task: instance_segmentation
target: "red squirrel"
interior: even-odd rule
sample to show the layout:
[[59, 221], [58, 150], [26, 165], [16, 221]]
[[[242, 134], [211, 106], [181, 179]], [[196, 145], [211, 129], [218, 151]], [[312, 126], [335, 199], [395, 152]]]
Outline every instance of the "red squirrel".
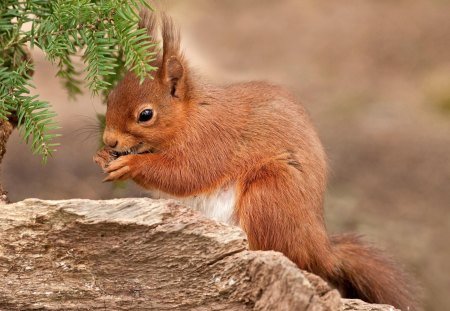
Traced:
[[284, 254], [300, 268], [317, 274], [339, 289], [345, 297], [359, 298], [372, 303], [386, 303], [405, 310], [411, 310], [414, 301], [400, 271], [377, 250], [364, 244], [354, 235], [328, 236], [324, 222], [323, 205], [327, 174], [326, 156], [317, 134], [304, 108], [283, 88], [263, 82], [238, 83], [223, 87], [215, 87], [203, 82], [192, 73], [180, 48], [179, 33], [168, 16], [162, 15], [158, 24], [153, 13], [142, 11], [139, 27], [146, 28], [151, 36], [155, 37], [157, 29], [161, 27], [162, 47], [153, 65], [159, 68], [152, 79], [146, 79], [142, 84], [134, 74], [129, 72], [110, 94], [107, 102], [106, 123], [103, 138], [105, 145], [94, 158], [107, 174], [105, 181], [132, 180], [149, 191], [155, 198], [174, 198], [198, 209], [211, 218], [240, 226], [246, 234], [250, 250], [275, 250]]

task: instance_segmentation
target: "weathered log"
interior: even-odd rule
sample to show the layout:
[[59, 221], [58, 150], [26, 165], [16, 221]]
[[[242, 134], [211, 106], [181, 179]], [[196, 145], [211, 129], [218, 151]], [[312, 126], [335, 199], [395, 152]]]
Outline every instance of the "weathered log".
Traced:
[[235, 310], [394, 310], [391, 306], [369, 305], [361, 301], [341, 299], [339, 294], [318, 277], [302, 271], [279, 252], [248, 251], [244, 234], [240, 229], [206, 219], [195, 211], [174, 201], [143, 199], [122, 199], [103, 201], [80, 200], [48, 201], [30, 199], [18, 203], [2, 206], [0, 217], [0, 271], [2, 278], [0, 285], [0, 310]]

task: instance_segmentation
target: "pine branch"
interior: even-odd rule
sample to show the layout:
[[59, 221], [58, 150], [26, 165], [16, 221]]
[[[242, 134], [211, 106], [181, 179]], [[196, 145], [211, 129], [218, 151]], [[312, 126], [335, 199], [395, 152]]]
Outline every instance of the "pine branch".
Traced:
[[28, 143], [32, 137], [31, 147], [34, 153], [40, 154], [44, 162], [55, 150], [57, 143], [53, 143], [52, 140], [59, 135], [51, 132], [51, 131], [59, 128], [54, 120], [55, 114], [50, 108], [48, 103], [40, 100], [38, 100], [38, 96], [30, 96], [30, 89], [35, 87], [30, 82], [30, 78], [26, 72], [34, 69], [32, 64], [25, 61], [14, 71], [10, 71], [0, 63], [0, 108], [2, 112], [1, 116], [4, 120], [13, 112], [16, 114], [18, 119], [17, 124], [24, 140]]
[[[30, 96], [30, 89], [34, 87], [30, 82], [29, 72], [34, 70], [32, 64], [27, 61], [28, 57], [25, 45], [29, 44], [31, 48], [36, 47], [42, 50], [48, 59], [58, 67], [57, 75], [62, 81], [71, 98], [80, 93], [82, 80], [86, 80], [88, 88], [94, 93], [101, 92], [105, 96], [121, 77], [126, 69], [134, 71], [141, 81], [148, 77], [155, 68], [150, 65], [155, 55], [153, 51], [155, 47], [145, 30], [138, 29], [138, 10], [143, 6], [150, 7], [145, 0], [1, 0], [0, 8], [0, 119], [6, 119], [13, 112], [19, 116], [19, 128], [25, 141], [30, 142], [33, 151], [42, 155], [44, 161], [53, 151], [56, 144], [51, 141], [58, 135], [50, 133], [57, 128], [54, 119], [55, 114], [50, 110], [48, 103], [40, 100], [35, 96]], [[82, 77], [83, 71], [76, 70], [72, 60], [72, 56], [81, 56], [85, 64], [85, 78]], [[26, 23], [31, 23], [31, 29], [25, 31], [22, 26]]]

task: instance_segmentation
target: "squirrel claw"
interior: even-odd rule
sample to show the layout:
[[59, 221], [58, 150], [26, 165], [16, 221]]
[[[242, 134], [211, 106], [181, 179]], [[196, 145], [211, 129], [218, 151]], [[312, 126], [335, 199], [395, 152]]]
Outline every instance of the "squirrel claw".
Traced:
[[104, 170], [108, 173], [107, 177], [103, 179], [103, 182], [105, 182], [123, 180], [127, 179], [129, 177], [130, 167], [127, 165], [123, 166], [123, 163], [112, 163], [112, 165], [108, 168]]

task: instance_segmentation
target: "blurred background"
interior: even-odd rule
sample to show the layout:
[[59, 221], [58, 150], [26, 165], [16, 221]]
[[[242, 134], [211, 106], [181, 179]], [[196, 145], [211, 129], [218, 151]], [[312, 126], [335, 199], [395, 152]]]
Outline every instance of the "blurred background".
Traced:
[[[450, 0], [385, 0], [309, 1], [228, 0], [216, 1], [197, 0], [185, 1], [165, 1], [162, 5], [181, 28], [183, 46], [192, 68], [209, 80], [218, 84], [254, 80], [265, 80], [284, 85], [291, 90], [308, 109], [317, 128], [329, 157], [330, 175], [325, 207], [328, 226], [331, 232], [353, 231], [366, 235], [367, 239], [385, 249], [407, 269], [423, 288], [425, 310], [444, 310], [450, 303]], [[36, 50], [33, 55], [37, 67], [34, 77], [37, 94], [54, 105], [62, 130], [61, 145], [54, 157], [44, 167], [21, 141], [16, 130], [10, 141], [3, 165], [2, 180], [13, 201], [34, 197], [46, 199], [82, 198], [101, 199], [129, 196], [146, 196], [145, 192], [131, 184], [115, 189], [109, 184], [100, 183], [103, 176], [92, 160], [100, 138], [97, 128], [96, 114], [106, 111], [100, 100], [87, 93], [71, 103], [55, 76], [55, 70]]]

